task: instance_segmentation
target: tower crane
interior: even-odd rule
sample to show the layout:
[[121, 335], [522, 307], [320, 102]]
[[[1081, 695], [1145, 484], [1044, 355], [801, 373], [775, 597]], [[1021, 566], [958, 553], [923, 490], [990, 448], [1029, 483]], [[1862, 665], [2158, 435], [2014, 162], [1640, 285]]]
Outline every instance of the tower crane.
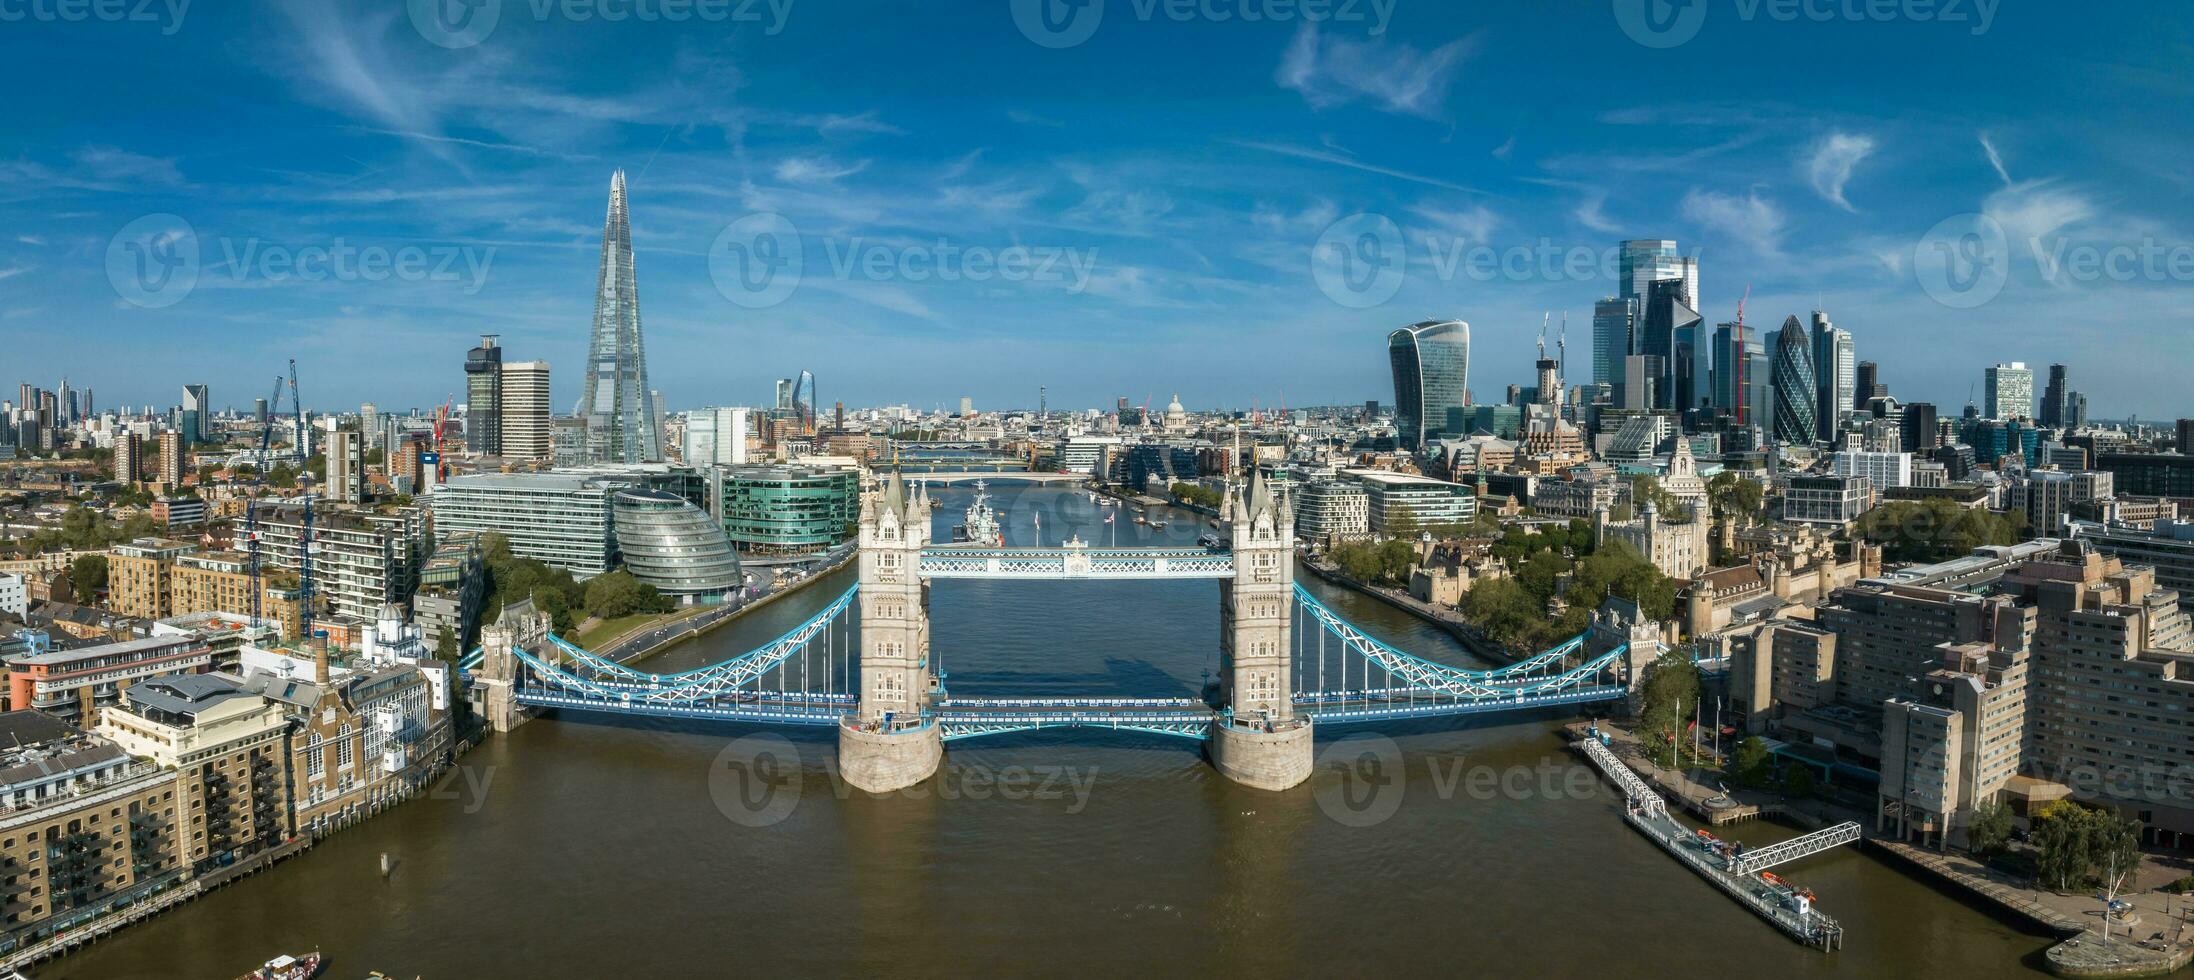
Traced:
[[268, 412], [261, 424], [258, 461], [253, 484], [254, 490], [247, 503], [247, 519], [245, 533], [248, 551], [250, 621], [254, 630], [262, 624], [262, 611], [263, 593], [260, 548], [261, 533], [258, 526], [256, 511], [259, 492], [266, 482], [273, 421], [278, 409], [284, 379], [278, 375], [274, 381], [273, 393], [268, 402]]

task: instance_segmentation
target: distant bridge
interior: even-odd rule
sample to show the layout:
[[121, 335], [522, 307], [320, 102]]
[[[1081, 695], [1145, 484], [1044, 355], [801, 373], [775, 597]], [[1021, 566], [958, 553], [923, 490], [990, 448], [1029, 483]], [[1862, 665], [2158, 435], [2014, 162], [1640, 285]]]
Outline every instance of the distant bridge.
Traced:
[[1019, 470], [973, 471], [959, 470], [935, 472], [908, 472], [907, 477], [910, 482], [925, 484], [948, 485], [986, 481], [994, 485], [1023, 484], [1053, 485], [1086, 483], [1092, 478], [1087, 474], [1079, 473], [1042, 472]]

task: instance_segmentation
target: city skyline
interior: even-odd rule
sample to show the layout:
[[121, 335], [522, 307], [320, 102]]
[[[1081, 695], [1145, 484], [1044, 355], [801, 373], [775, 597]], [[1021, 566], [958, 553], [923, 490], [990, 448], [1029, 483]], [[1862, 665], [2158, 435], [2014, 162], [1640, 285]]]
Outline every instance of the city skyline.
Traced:
[[[1581, 322], [1617, 286], [1613, 269], [1547, 274], [1535, 254], [1606, 259], [1621, 239], [1675, 239], [1704, 267], [1704, 322], [1726, 322], [1749, 285], [1756, 322], [1827, 308], [1899, 397], [1956, 407], [1988, 362], [2069, 363], [2077, 376], [2122, 378], [2091, 410], [2096, 417], [2166, 417], [2180, 278], [2087, 276], [2072, 261], [2092, 250], [2179, 249], [2188, 222], [2170, 127], [2111, 99], [2053, 114], [2070, 82], [2133, 93], [2184, 89], [2164, 68], [2184, 25], [2119, 9], [2051, 25], [2005, 13], [1987, 26], [1711, 21], [1688, 43], [1666, 51], [1634, 42], [1610, 16], [1549, 32], [1551, 14], [1407, 8], [1383, 23], [1224, 23], [1116, 16], [1086, 42], [1058, 49], [1029, 39], [1004, 10], [941, 15], [873, 8], [874, 37], [828, 29], [824, 12], [795, 7], [782, 24], [544, 22], [517, 12], [472, 46], [431, 42], [403, 12], [296, 3], [238, 10], [196, 9], [172, 35], [126, 23], [32, 24], [42, 39], [5, 70], [18, 82], [57, 75], [60, 63], [109, 67], [69, 108], [23, 106], [6, 171], [21, 190], [0, 200], [16, 233], [0, 245], [1, 320], [26, 361], [93, 382], [107, 404], [168, 404], [171, 370], [201, 378], [235, 407], [290, 355], [315, 382], [310, 404], [438, 405], [456, 382], [415, 368], [413, 350], [463, 350], [478, 334], [499, 333], [514, 355], [556, 365], [554, 405], [577, 399], [602, 176], [621, 167], [631, 174], [637, 261], [648, 267], [656, 386], [674, 408], [760, 400], [770, 380], [810, 365], [865, 402], [1012, 404], [1048, 384], [1053, 405], [1094, 406], [1178, 388], [1211, 407], [1360, 401], [1389, 387], [1367, 340], [1427, 317], [1472, 322], [1482, 391], [1529, 382], [1539, 315], [1567, 310]], [[1358, 212], [1391, 220], [1408, 255], [1395, 293], [1367, 307], [1333, 301], [1311, 266], [1322, 234]], [[199, 247], [195, 287], [170, 305], [139, 305], [110, 283], [109, 253], [131, 222], [157, 214], [182, 218]], [[1931, 297], [1915, 268], [1941, 221], [1986, 214], [2010, 243], [2008, 278], [1988, 303]], [[722, 236], [765, 242], [750, 219], [797, 234], [806, 273], [787, 296], [749, 295], [725, 269]], [[1053, 280], [914, 281], [902, 267], [1015, 246], [1054, 250]], [[416, 249], [434, 275], [306, 279], [291, 264], [309, 248]], [[249, 91], [264, 113], [201, 127], [219, 105], [116, 83], [183, 64], [212, 91]], [[1026, 83], [970, 114], [938, 95], [971, 57]], [[1743, 77], [1744, 101], [1643, 100], [1623, 79], [1680, 70], [1703, 94]], [[1568, 69], [1506, 105], [1483, 106], [1468, 93], [1560, 54]], [[1779, 69], [1822, 47], [1874, 58], [1832, 87]], [[804, 70], [823, 48], [899, 80], [889, 92]], [[189, 336], [154, 364], [103, 364], [92, 334], [127, 345]], [[1525, 268], [1481, 279], [1450, 257], [1481, 243]], [[1205, 361], [1219, 344], [1240, 349], [1240, 374], [1213, 378]], [[2014, 61], [2032, 65], [1980, 88], [1973, 67]], [[989, 380], [959, 375], [971, 347], [1001, 368]], [[249, 58], [208, 46], [222, 35], [253, 39]], [[552, 74], [524, 64], [599, 63], [596, 70]], [[1970, 366], [1932, 355], [1946, 344], [1975, 353]], [[1191, 85], [1226, 108], [1179, 103]], [[1257, 323], [1258, 344], [1237, 344], [1241, 323]], [[1556, 110], [1576, 125], [1537, 125]]]

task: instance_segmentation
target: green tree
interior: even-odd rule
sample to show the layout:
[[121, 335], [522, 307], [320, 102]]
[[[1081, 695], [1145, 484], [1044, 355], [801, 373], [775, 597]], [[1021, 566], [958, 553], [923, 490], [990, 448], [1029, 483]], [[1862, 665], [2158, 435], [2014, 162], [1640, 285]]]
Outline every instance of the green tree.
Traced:
[[584, 595], [585, 608], [590, 615], [602, 619], [612, 619], [633, 614], [664, 611], [661, 595], [652, 587], [641, 582], [626, 569], [618, 569], [595, 577], [586, 584]]
[[298, 470], [288, 462], [278, 462], [269, 471], [266, 481], [268, 485], [278, 489], [291, 489], [297, 486]]
[[1723, 471], [1708, 479], [1706, 486], [1710, 508], [1715, 517], [1727, 518], [1758, 513], [1764, 494], [1761, 483], [1735, 471]]
[[1665, 756], [1667, 767], [1676, 768], [1678, 749], [1684, 745], [1685, 727], [1694, 714], [1700, 688], [1700, 675], [1696, 666], [1686, 657], [1670, 650], [1648, 666], [1642, 694], [1641, 730], [1651, 751]]
[[1976, 808], [1967, 828], [1968, 846], [1973, 853], [1981, 855], [1991, 855], [2001, 852], [2007, 845], [2014, 826], [2010, 808], [1997, 800], [1981, 804]]
[[1634, 476], [1631, 485], [1633, 502], [1641, 508], [1649, 500], [1664, 519], [1683, 513], [1688, 508], [1681, 500], [1663, 488], [1657, 478], [1651, 474], [1640, 473]]
[[78, 603], [84, 605], [94, 605], [100, 589], [107, 584], [109, 571], [108, 560], [105, 555], [84, 555], [78, 557], [71, 563], [70, 580]]
[[1407, 508], [1400, 508], [1386, 520], [1385, 533], [1397, 538], [1415, 538], [1421, 530], [1421, 526], [1413, 511]]
[[2022, 539], [2026, 530], [2024, 514], [1997, 515], [1978, 508], [1968, 508], [1946, 499], [1933, 498], [1920, 501], [1888, 501], [1870, 510], [1858, 522], [1858, 532], [1865, 540], [1883, 547], [1885, 559], [1892, 561], [1933, 562], [1966, 555], [1982, 545], [2010, 545]]
[[197, 468], [197, 478], [201, 484], [209, 484], [215, 481], [221, 471], [221, 466], [214, 464], [206, 464]]
[[1783, 793], [1793, 798], [1811, 798], [1818, 790], [1818, 778], [1811, 765], [1799, 763], [1786, 766], [1783, 775], [1781, 788]]
[[457, 637], [451, 627], [445, 624], [438, 629], [435, 648], [437, 658], [449, 662], [454, 662], [459, 656]]
[[1748, 736], [1736, 745], [1731, 766], [1731, 774], [1741, 787], [1758, 788], [1767, 785], [1771, 779], [1772, 755], [1764, 740], [1757, 736]]

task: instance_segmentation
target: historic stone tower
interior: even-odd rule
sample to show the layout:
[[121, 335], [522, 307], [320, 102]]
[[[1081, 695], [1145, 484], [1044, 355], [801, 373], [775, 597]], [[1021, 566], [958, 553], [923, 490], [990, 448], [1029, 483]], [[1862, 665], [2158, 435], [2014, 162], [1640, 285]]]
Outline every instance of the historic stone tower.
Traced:
[[1291, 507], [1253, 470], [1248, 490], [1227, 509], [1236, 574], [1220, 584], [1222, 661], [1219, 681], [1227, 715], [1214, 722], [1209, 752], [1215, 768], [1230, 779], [1261, 789], [1283, 790], [1302, 782], [1311, 772], [1313, 760], [1311, 721], [1294, 713], [1290, 670], [1293, 597], [1293, 532]]
[[516, 680], [520, 664], [512, 650], [520, 648], [538, 650], [543, 648], [548, 630], [548, 618], [537, 613], [525, 616], [511, 615], [482, 630], [482, 670], [479, 682], [483, 690], [482, 709], [487, 723], [494, 732], [507, 733], [531, 718], [533, 712], [516, 700]]
[[920, 552], [929, 542], [931, 520], [926, 492], [908, 493], [903, 479], [894, 471], [880, 492], [864, 496], [859, 518], [860, 690], [857, 711], [841, 724], [839, 760], [842, 776], [853, 786], [871, 792], [887, 792], [920, 783], [935, 771], [942, 758], [941, 731], [926, 711], [935, 680], [929, 656], [928, 588], [919, 573]]

